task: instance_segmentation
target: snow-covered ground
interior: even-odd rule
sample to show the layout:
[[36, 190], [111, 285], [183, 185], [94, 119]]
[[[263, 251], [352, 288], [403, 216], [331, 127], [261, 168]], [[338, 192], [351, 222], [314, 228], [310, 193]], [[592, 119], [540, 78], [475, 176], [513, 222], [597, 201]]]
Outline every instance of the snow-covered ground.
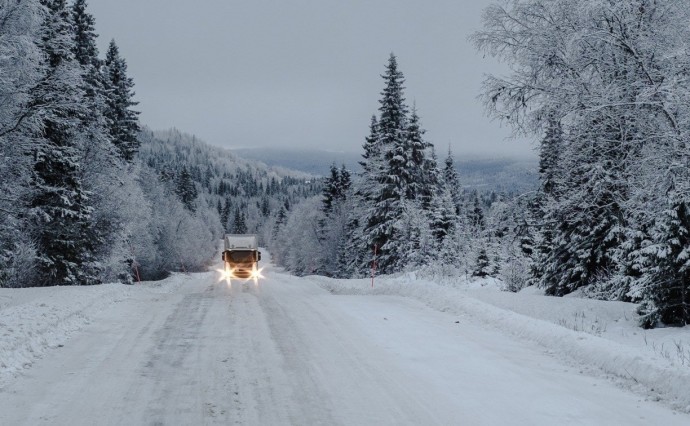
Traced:
[[320, 282], [323, 287], [336, 294], [395, 295], [414, 298], [439, 311], [457, 314], [517, 337], [535, 343], [537, 347], [592, 375], [604, 376], [618, 385], [632, 390], [650, 400], [662, 400], [669, 405], [686, 413], [690, 412], [690, 327], [643, 330], [637, 324], [636, 305], [631, 303], [602, 301], [575, 297], [556, 298], [544, 296], [540, 290], [529, 287], [517, 294], [500, 291], [498, 283], [491, 279], [439, 284], [418, 277], [412, 273], [393, 277], [376, 278], [373, 288], [370, 280], [333, 280], [322, 277], [312, 277]]
[[296, 278], [268, 265], [260, 284], [218, 282], [215, 273], [176, 275], [165, 281], [133, 286], [111, 285], [81, 288], [2, 289], [0, 297], [0, 424], [269, 424], [341, 424], [364, 425], [403, 424], [542, 425], [565, 424], [688, 425], [688, 369], [681, 356], [666, 355], [654, 345], [684, 338], [688, 330], [676, 329], [645, 332], [633, 326], [632, 306], [577, 299], [548, 300], [528, 291], [515, 295], [476, 285], [441, 286], [409, 276], [377, 280], [373, 291], [368, 280], [335, 280], [319, 277]]

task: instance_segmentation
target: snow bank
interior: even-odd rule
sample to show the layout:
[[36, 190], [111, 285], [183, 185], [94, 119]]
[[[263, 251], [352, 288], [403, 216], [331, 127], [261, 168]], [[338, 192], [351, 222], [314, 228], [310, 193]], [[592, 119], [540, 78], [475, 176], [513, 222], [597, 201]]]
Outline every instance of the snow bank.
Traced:
[[165, 280], [157, 282], [147, 282], [131, 286], [119, 284], [109, 284], [79, 287], [73, 286], [12, 289], [0, 289], [0, 389], [4, 387], [8, 380], [30, 366], [50, 349], [62, 347], [72, 334], [86, 326], [96, 314], [139, 293], [169, 293], [177, 290], [187, 278], [184, 274], [177, 274]]
[[[521, 338], [537, 343], [550, 353], [574, 361], [590, 372], [603, 372], [615, 378], [617, 382], [644, 393], [654, 399], [663, 399], [677, 409], [690, 413], [690, 368], [675, 365], [670, 359], [642, 347], [634, 347], [592, 334], [590, 330], [576, 330], [566, 322], [558, 324], [548, 319], [536, 318], [548, 311], [534, 308], [535, 302], [510, 309], [508, 299], [513, 298], [513, 304], [520, 306], [521, 296], [504, 292], [505, 297], [494, 297], [505, 305], [501, 307], [476, 299], [470, 291], [436, 284], [432, 282], [417, 280], [411, 275], [377, 279], [373, 289], [369, 280], [337, 280], [321, 277], [311, 277], [324, 288], [336, 294], [361, 295], [395, 295], [414, 298], [437, 310], [470, 317]], [[581, 304], [593, 303], [600, 307], [609, 302], [578, 300]], [[553, 298], [541, 297], [543, 303], [555, 302]], [[686, 334], [690, 330], [686, 329], [675, 329], [678, 334]], [[614, 309], [619, 310], [622, 306], [612, 303]], [[557, 299], [562, 304], [573, 300]], [[524, 314], [514, 311], [524, 309]]]

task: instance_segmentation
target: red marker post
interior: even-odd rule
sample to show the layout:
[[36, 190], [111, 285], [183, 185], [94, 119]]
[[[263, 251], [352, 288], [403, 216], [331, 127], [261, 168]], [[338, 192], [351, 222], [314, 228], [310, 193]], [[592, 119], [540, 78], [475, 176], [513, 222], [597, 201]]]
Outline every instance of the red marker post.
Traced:
[[374, 257], [372, 261], [371, 274], [371, 287], [374, 288], [374, 279], [377, 265], [376, 261], [377, 251], [377, 244], [375, 244], [374, 247]]
[[132, 245], [130, 243], [130, 248], [132, 255], [133, 263], [132, 261], [132, 266], [135, 272], [138, 284], [139, 283], [141, 283], [140, 277], [138, 269], [138, 264], [134, 253], [134, 249]]

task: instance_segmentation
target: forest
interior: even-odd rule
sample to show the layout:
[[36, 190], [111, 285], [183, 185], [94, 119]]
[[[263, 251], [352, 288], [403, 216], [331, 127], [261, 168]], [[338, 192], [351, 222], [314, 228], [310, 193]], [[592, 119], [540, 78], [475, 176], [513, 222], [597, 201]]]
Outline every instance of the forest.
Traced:
[[521, 0], [502, 2], [485, 9], [481, 29], [470, 38], [479, 52], [508, 64], [506, 75], [488, 75], [481, 90], [483, 104], [490, 116], [511, 126], [515, 134], [533, 138], [539, 142], [539, 188], [525, 193], [484, 193], [463, 189], [451, 151], [440, 155], [426, 138], [419, 110], [405, 99], [405, 78], [393, 53], [385, 65], [378, 109], [369, 122], [357, 174], [335, 163], [323, 180], [247, 161], [175, 130], [156, 132], [140, 126], [133, 81], [114, 39], [101, 59], [93, 19], [84, 0], [0, 0], [0, 287], [78, 285], [160, 279], [175, 271], [202, 271], [214, 263], [219, 239], [224, 232], [258, 233], [278, 264], [297, 275], [318, 274], [341, 278], [416, 271], [448, 282], [495, 276], [509, 292], [535, 285], [554, 297], [575, 293], [587, 297], [638, 303], [641, 327], [690, 324], [690, 39], [689, 12], [682, 2], [645, 0]]
[[294, 203], [319, 191], [319, 183], [300, 175], [244, 161], [223, 150], [214, 149], [178, 131], [154, 132], [140, 127], [136, 105], [133, 80], [128, 76], [126, 62], [113, 39], [103, 59], [99, 57], [94, 19], [83, 0], [69, 4], [64, 0], [0, 1], [0, 181], [0, 287], [87, 285], [118, 281], [126, 283], [163, 278], [172, 272], [202, 271], [218, 261], [217, 246], [224, 232], [259, 232], [271, 212], [287, 209]]
[[[682, 326], [690, 323], [690, 143], [690, 17], [682, 2], [641, 0], [619, 1], [527, 0], [498, 3], [484, 10], [483, 27], [470, 38], [479, 51], [509, 64], [509, 74], [487, 76], [481, 94], [489, 115], [512, 126], [515, 133], [539, 139], [539, 190], [483, 204], [477, 195], [461, 190], [450, 154], [441, 166], [431, 144], [425, 141], [417, 110], [405, 102], [403, 77], [392, 54], [386, 67], [378, 114], [373, 117], [363, 149], [361, 174], [355, 179], [335, 167], [327, 181], [324, 195], [288, 218], [286, 227], [273, 239], [274, 252], [287, 268], [299, 274], [318, 273], [339, 277], [352, 277], [417, 270], [439, 277], [500, 277], [506, 290], [516, 291], [531, 284], [559, 297], [575, 292], [586, 297], [639, 303], [640, 326], [650, 328], [664, 324]], [[287, 242], [298, 239], [305, 253], [295, 253]], [[299, 235], [295, 230], [311, 226], [314, 232]]]

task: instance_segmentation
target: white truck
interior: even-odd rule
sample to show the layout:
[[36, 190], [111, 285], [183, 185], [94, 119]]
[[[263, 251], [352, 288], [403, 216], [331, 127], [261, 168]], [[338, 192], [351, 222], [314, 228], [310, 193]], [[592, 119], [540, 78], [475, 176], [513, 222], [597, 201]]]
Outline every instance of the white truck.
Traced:
[[258, 237], [254, 234], [226, 234], [224, 238], [224, 250], [222, 254], [222, 258], [224, 262], [226, 275], [230, 278], [259, 278], [259, 273], [258, 263], [261, 259], [261, 253], [258, 249]]

